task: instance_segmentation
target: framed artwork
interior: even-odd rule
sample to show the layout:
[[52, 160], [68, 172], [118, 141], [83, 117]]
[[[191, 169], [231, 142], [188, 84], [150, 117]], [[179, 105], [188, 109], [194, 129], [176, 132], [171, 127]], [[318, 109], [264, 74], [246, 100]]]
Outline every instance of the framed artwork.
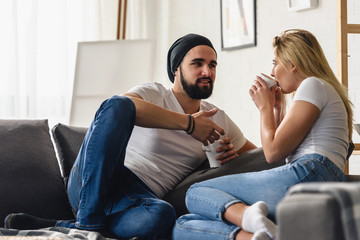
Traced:
[[221, 36], [222, 50], [228, 50], [251, 47], [256, 45], [256, 0], [220, 0], [221, 18]]

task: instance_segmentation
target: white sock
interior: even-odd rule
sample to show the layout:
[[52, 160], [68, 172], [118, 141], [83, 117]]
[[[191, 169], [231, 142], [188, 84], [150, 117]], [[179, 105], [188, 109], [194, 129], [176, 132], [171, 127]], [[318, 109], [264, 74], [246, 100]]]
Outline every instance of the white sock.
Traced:
[[266, 217], [268, 213], [268, 208], [265, 202], [261, 201], [259, 201], [255, 203], [247, 208], [244, 213], [242, 222], [242, 226], [244, 230], [254, 233], [258, 231], [257, 226], [255, 226], [254, 219], [256, 219], [262, 216], [264, 216]]
[[270, 238], [273, 239], [275, 238], [276, 230], [276, 226], [271, 220], [266, 217], [268, 213], [268, 208], [265, 202], [261, 201], [259, 201], [249, 207], [245, 210], [242, 222], [242, 229], [249, 232], [254, 233], [258, 232], [259, 231], [265, 231]]
[[266, 232], [262, 231], [257, 231], [257, 233], [256, 231], [251, 239], [252, 240], [271, 240], [271, 239], [267, 234]]

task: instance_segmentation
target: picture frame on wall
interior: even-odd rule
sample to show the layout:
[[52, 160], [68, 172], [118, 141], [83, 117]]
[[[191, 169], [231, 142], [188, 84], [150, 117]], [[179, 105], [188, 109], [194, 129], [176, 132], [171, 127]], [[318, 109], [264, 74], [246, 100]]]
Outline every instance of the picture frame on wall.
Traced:
[[221, 20], [221, 38], [222, 50], [230, 50], [251, 47], [256, 46], [256, 0], [220, 0]]

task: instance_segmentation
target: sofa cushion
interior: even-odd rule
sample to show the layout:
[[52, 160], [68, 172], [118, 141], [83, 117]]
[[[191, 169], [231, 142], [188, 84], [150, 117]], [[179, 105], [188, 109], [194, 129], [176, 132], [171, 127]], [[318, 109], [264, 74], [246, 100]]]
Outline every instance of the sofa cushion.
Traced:
[[60, 166], [61, 170], [61, 173], [66, 185], [72, 167], [74, 163], [79, 151], [84, 138], [88, 128], [70, 126], [59, 123], [52, 128], [52, 134], [56, 147], [59, 159]]
[[39, 217], [59, 219], [69, 219], [74, 218], [60, 173], [59, 166], [51, 139], [47, 120], [0, 120], [0, 137], [1, 141], [0, 148], [0, 219], [1, 222], [8, 214], [22, 212], [28, 213]]

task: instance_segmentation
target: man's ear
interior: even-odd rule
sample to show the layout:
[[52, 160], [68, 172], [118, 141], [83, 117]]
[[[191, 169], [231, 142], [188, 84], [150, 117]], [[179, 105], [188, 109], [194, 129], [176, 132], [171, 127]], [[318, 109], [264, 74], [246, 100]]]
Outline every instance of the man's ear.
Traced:
[[179, 66], [178, 66], [175, 71], [174, 74], [175, 75], [176, 75], [180, 72], [179, 68], [181, 67]]
[[174, 73], [174, 81], [175, 79], [175, 78], [181, 76], [179, 75], [180, 71], [178, 66]]
[[174, 79], [173, 84], [174, 82], [174, 87], [177, 87], [175, 86], [179, 87], [181, 86], [180, 75], [180, 71], [179, 67], [175, 70], [174, 75]]

